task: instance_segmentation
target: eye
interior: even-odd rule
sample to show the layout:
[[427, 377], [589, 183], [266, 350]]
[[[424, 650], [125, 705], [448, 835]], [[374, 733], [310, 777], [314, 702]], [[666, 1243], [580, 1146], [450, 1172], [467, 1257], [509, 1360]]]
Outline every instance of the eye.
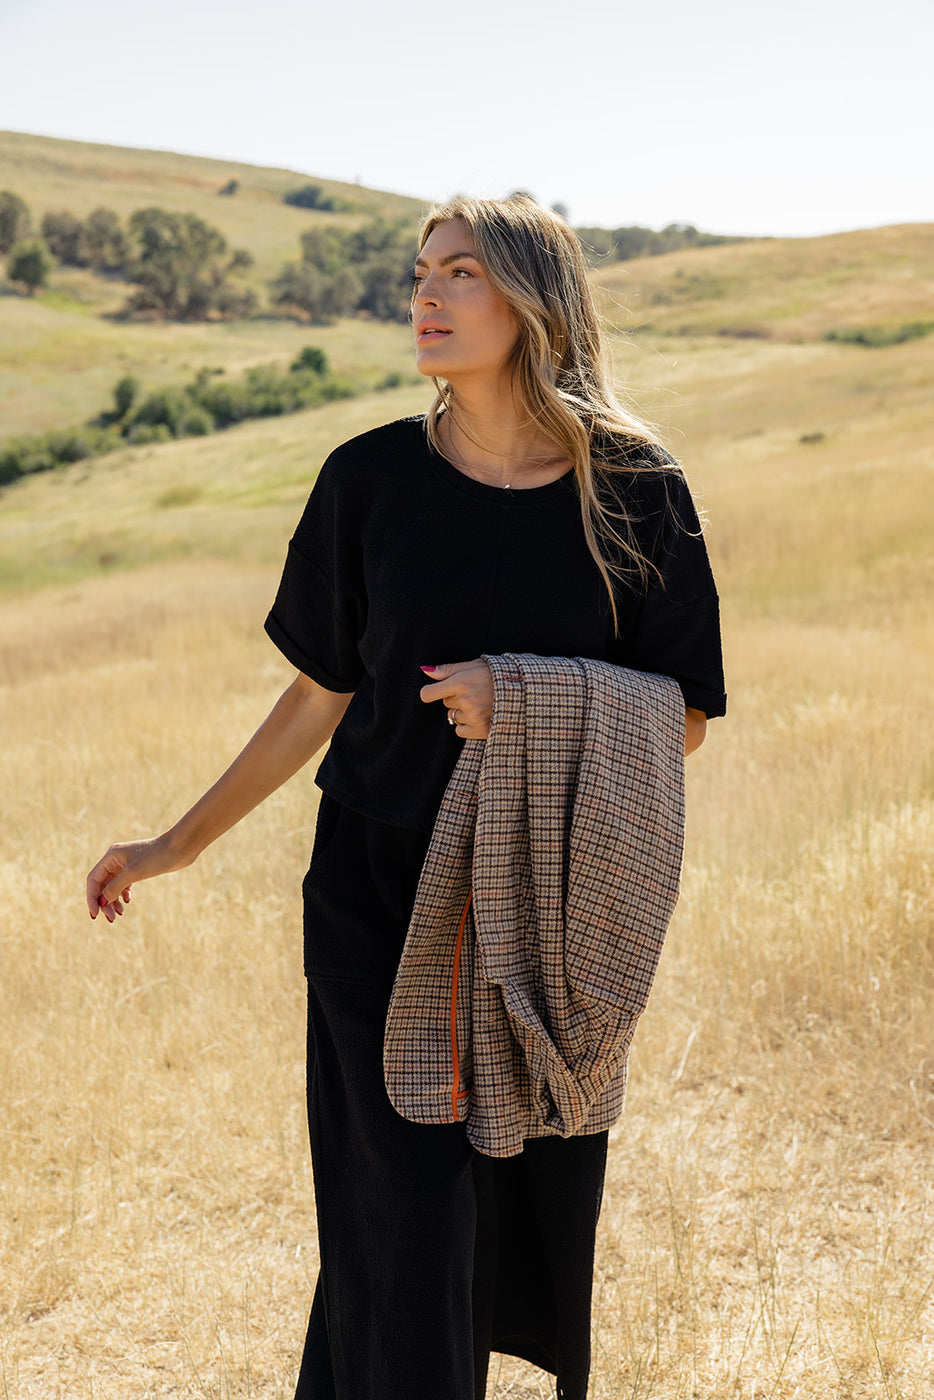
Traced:
[[452, 271], [452, 276], [456, 277], [462, 275], [465, 277], [469, 278], [473, 276], [472, 272], [465, 267], [457, 267]]
[[423, 275], [419, 272], [416, 271], [412, 273], [410, 278], [413, 288], [417, 288], [421, 283], [423, 279]]

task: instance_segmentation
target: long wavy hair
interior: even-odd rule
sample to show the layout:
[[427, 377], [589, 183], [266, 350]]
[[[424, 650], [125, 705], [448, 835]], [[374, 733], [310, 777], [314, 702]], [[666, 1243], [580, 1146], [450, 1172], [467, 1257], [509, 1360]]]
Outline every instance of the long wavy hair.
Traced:
[[[458, 219], [464, 224], [492, 286], [510, 306], [520, 331], [507, 365], [517, 407], [571, 461], [577, 482], [586, 542], [607, 588], [615, 626], [618, 622], [613, 579], [646, 586], [655, 566], [638, 549], [632, 520], [606, 479], [611, 473], [680, 470], [649, 425], [621, 404], [614, 391], [606, 340], [594, 301], [581, 244], [564, 220], [526, 195], [515, 195], [503, 200], [458, 197], [429, 211], [419, 231], [419, 251], [435, 228]], [[441, 452], [438, 430], [440, 416], [446, 411], [457, 421], [456, 393], [447, 380], [435, 378], [436, 397], [426, 419], [431, 444]]]

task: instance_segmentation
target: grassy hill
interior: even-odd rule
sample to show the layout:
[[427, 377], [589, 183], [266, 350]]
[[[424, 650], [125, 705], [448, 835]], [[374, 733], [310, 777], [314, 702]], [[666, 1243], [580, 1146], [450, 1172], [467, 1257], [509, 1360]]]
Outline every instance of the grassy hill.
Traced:
[[[931, 228], [910, 227], [701, 250], [600, 270], [596, 280], [653, 327], [617, 344], [618, 373], [684, 461], [703, 508], [722, 599], [730, 712], [688, 764], [689, 825], [683, 894], [650, 1007], [636, 1036], [629, 1104], [611, 1145], [595, 1287], [594, 1400], [689, 1400], [697, 1395], [780, 1400], [910, 1400], [934, 1369], [930, 1149], [934, 1102], [929, 1013], [934, 985], [934, 766], [929, 739], [934, 669], [934, 457], [931, 424], [934, 337], [875, 349], [824, 340], [825, 331], [850, 323], [894, 324], [928, 314]], [[137, 889], [119, 929], [90, 925], [80, 899], [84, 873], [108, 843], [165, 826], [221, 770], [291, 676], [261, 631], [289, 536], [323, 455], [350, 434], [428, 403], [422, 383], [196, 439], [136, 448], [17, 483], [0, 494], [0, 894], [0, 1061], [0, 1166], [7, 1228], [0, 1234], [3, 1392], [18, 1397], [168, 1395], [274, 1400], [291, 1393], [317, 1261], [302, 1096], [302, 993], [299, 890], [315, 812], [310, 773], [295, 779], [182, 874]], [[325, 332], [261, 321], [218, 327], [118, 326], [53, 297], [0, 301], [0, 388], [45, 423], [72, 421], [128, 366], [185, 379], [201, 362], [246, 364], [316, 340], [346, 366], [406, 363], [406, 329], [348, 321]], [[488, 1400], [549, 1394], [537, 1375], [509, 1362], [492, 1375]], [[89, 208], [106, 186], [89, 178]]]
[[[115, 379], [132, 372], [148, 387], [188, 381], [200, 366], [221, 367], [232, 375], [261, 362], [287, 363], [306, 343], [321, 345], [335, 370], [378, 381], [389, 372], [410, 372], [410, 337], [405, 327], [352, 320], [335, 327], [311, 327], [289, 320], [258, 317], [245, 322], [188, 324], [127, 322], [113, 319], [130, 290], [124, 282], [99, 277], [84, 269], [58, 267], [48, 289], [31, 299], [0, 289], [0, 437], [78, 424], [107, 406]], [[314, 224], [361, 222], [378, 214], [391, 218], [416, 216], [423, 207], [413, 199], [320, 180], [323, 190], [359, 205], [355, 215], [297, 209], [282, 203], [282, 195], [311, 178], [299, 173], [153, 151], [135, 150], [0, 132], [0, 189], [10, 189], [25, 199], [37, 226], [46, 212], [65, 208], [81, 218], [103, 204], [125, 217], [137, 209], [154, 205], [178, 212], [190, 211], [221, 229], [232, 246], [245, 246], [257, 260], [247, 279], [264, 295], [266, 280], [299, 255], [299, 233]], [[237, 195], [223, 198], [217, 192], [231, 177], [241, 181]]]
[[876, 228], [814, 238], [764, 240], [691, 250], [604, 267], [596, 275], [605, 292], [605, 313], [623, 328], [665, 335], [711, 335], [803, 341], [823, 338], [830, 331], [872, 327], [891, 332], [910, 322], [934, 322], [934, 225], [920, 224]]
[[[255, 274], [262, 279], [273, 275], [287, 258], [296, 257], [300, 232], [314, 222], [349, 222], [379, 214], [391, 218], [416, 217], [424, 207], [418, 200], [290, 171], [165, 152], [116, 147], [0, 131], [0, 186], [22, 196], [38, 220], [49, 210], [67, 209], [82, 219], [102, 204], [112, 209], [124, 219], [137, 209], [154, 205], [176, 212], [190, 211], [219, 228], [232, 246], [246, 246], [256, 259]], [[359, 214], [335, 214], [298, 209], [281, 202], [285, 193], [313, 180], [323, 191], [359, 206]], [[226, 198], [217, 192], [232, 178], [240, 181], [237, 194]]]

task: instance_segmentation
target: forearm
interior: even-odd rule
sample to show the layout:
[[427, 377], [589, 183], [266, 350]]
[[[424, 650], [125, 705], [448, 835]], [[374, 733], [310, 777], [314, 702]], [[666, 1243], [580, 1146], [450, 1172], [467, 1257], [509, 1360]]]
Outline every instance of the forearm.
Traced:
[[267, 717], [226, 772], [165, 835], [177, 868], [192, 863], [202, 851], [303, 767], [331, 736], [352, 696], [328, 692], [301, 675], [282, 695]]

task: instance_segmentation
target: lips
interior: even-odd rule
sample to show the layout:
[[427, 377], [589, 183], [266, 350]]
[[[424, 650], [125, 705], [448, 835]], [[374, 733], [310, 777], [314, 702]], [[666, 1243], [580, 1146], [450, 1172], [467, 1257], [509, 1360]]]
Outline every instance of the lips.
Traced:
[[419, 324], [417, 331], [417, 339], [421, 340], [427, 337], [444, 336], [451, 334], [449, 329], [436, 323], [426, 321]]

